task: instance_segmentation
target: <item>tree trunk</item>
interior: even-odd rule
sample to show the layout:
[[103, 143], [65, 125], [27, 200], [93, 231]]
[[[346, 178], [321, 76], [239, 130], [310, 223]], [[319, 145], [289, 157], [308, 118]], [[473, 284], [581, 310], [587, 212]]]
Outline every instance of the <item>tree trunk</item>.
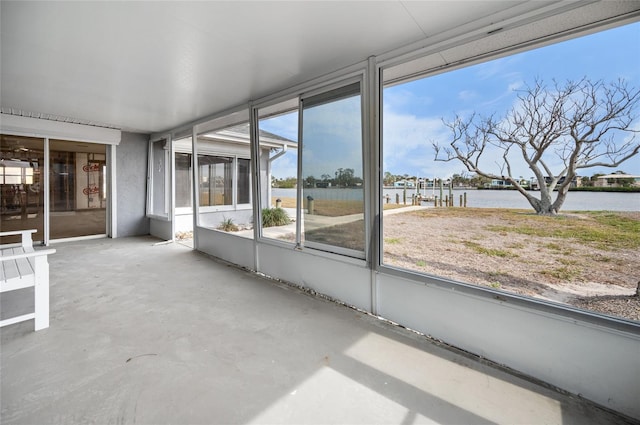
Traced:
[[[569, 185], [567, 185], [559, 188], [558, 193], [552, 207], [556, 212], [560, 210], [566, 199], [569, 189]], [[570, 176], [565, 177], [568, 179], [569, 177]]]
[[[556, 202], [552, 202], [552, 193], [546, 185], [540, 185], [540, 199], [534, 198], [528, 198], [530, 203], [538, 215], [552, 216], [557, 215], [558, 208], [557, 207]], [[564, 199], [560, 202], [560, 206], [564, 200]]]
[[537, 215], [553, 216], [557, 215], [558, 210], [554, 207], [555, 203], [552, 203], [550, 199], [546, 199], [543, 197], [542, 199], [538, 199], [534, 198], [529, 200], [530, 204], [534, 209]]

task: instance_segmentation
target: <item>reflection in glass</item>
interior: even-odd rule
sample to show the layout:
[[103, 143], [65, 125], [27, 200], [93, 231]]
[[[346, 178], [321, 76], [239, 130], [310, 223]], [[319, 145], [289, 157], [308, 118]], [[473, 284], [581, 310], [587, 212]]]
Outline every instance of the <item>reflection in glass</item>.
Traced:
[[190, 208], [192, 205], [191, 178], [191, 153], [175, 153], [175, 198], [176, 208], [183, 208], [185, 207]]
[[292, 106], [297, 107], [298, 101], [295, 99], [276, 106], [272, 112], [260, 110], [259, 115], [265, 115], [259, 122], [260, 152], [260, 186], [262, 225], [261, 235], [264, 237], [292, 243], [296, 242], [296, 226], [295, 222], [297, 201], [298, 121], [298, 110], [291, 110]]
[[167, 168], [167, 153], [165, 140], [160, 140], [152, 142], [150, 155], [151, 177], [151, 214], [165, 218], [168, 214], [168, 201]]
[[102, 234], [106, 234], [106, 208], [107, 202], [106, 179], [106, 150], [105, 145], [57, 140], [50, 140], [50, 238], [54, 239]]
[[238, 181], [237, 196], [237, 204], [248, 204], [250, 201], [250, 196], [251, 190], [250, 183], [251, 179], [250, 172], [250, 159], [237, 158], [237, 177]]
[[232, 190], [233, 184], [233, 158], [204, 155], [198, 155], [199, 175], [199, 192], [200, 206], [233, 205], [233, 194]]
[[197, 158], [198, 186], [197, 190], [199, 204], [198, 215], [198, 222], [200, 226], [220, 230], [244, 237], [253, 238], [253, 216], [251, 186], [251, 160], [249, 124], [244, 123], [200, 134], [197, 138]]
[[[302, 157], [302, 183], [304, 221], [304, 245], [357, 256], [363, 256], [365, 242], [364, 229], [364, 202], [361, 109], [361, 100], [359, 83], [303, 100]], [[343, 248], [338, 250], [329, 246]]]
[[[579, 166], [580, 176], [569, 181], [570, 190], [558, 216], [538, 215], [524, 194], [540, 199], [540, 187], [563, 175], [571, 160], [572, 137], [556, 139], [567, 133], [579, 133], [590, 125], [577, 123], [564, 133], [565, 121], [591, 119], [599, 114], [596, 109], [608, 103], [601, 98], [595, 108], [587, 114], [577, 112], [600, 95], [598, 90], [575, 90], [571, 96], [557, 96], [556, 80], [561, 88], [566, 81], [614, 81], [626, 77], [637, 57], [620, 48], [636, 29], [625, 26], [418, 79], [412, 73], [403, 82], [392, 72], [393, 80], [383, 90], [383, 201], [382, 262], [387, 266], [518, 295], [619, 316], [625, 319], [638, 320], [637, 308], [633, 308], [640, 267], [640, 256], [638, 235], [640, 195], [631, 186], [640, 169], [633, 159], [621, 163], [614, 168], [589, 167], [586, 160]], [[468, 149], [457, 143], [461, 157], [473, 158], [482, 172], [470, 173], [461, 160], [436, 161], [437, 152], [433, 145], [447, 148], [457, 141], [470, 141]], [[478, 147], [485, 148], [476, 137], [487, 125], [465, 127], [473, 118], [480, 117], [498, 120], [502, 130], [488, 132], [485, 154], [478, 157]], [[523, 135], [531, 138], [527, 149], [501, 149]], [[627, 137], [608, 132], [605, 147], [619, 146]], [[591, 144], [586, 151], [601, 164], [608, 162], [597, 146]], [[626, 173], [626, 190], [609, 174], [614, 170]], [[536, 157], [544, 158], [546, 176], [533, 172]], [[535, 85], [536, 107], [527, 107], [526, 99]], [[518, 83], [505, 90], [505, 76], [517, 76]], [[550, 146], [559, 141], [563, 149], [543, 151], [540, 146]], [[558, 67], [551, 58], [561, 57], [568, 66]], [[508, 130], [512, 135], [507, 139], [499, 132]], [[565, 155], [563, 160], [553, 158], [556, 154]], [[555, 98], [553, 107], [546, 102]], [[524, 161], [523, 154], [532, 155]]]
[[[37, 241], [44, 241], [44, 186], [43, 175], [44, 153], [44, 139], [15, 136], [0, 135], [0, 231], [37, 229], [37, 233], [33, 234], [32, 238]], [[20, 236], [0, 237], [0, 243], [15, 243], [20, 242]]]

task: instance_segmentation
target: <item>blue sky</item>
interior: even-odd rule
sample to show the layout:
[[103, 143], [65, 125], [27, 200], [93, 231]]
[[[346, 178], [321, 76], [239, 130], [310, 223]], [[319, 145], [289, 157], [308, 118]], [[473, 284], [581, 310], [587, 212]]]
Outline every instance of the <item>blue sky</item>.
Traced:
[[[532, 84], [537, 77], [550, 85], [554, 79], [561, 83], [586, 77], [593, 81], [614, 81], [622, 77], [631, 87], [640, 88], [640, 23], [633, 24], [495, 60], [407, 83], [386, 88], [383, 95], [384, 101], [383, 121], [384, 125], [384, 170], [392, 173], [425, 176], [449, 177], [453, 174], [466, 172], [465, 167], [458, 161], [446, 163], [433, 161], [434, 155], [431, 141], [438, 141], [445, 146], [451, 138], [450, 131], [442, 124], [442, 119], [452, 120], [455, 115], [468, 116], [474, 112], [487, 116], [495, 113], [498, 118], [514, 105], [518, 90]], [[616, 168], [590, 168], [581, 171], [582, 175], [590, 176], [597, 172], [609, 173], [620, 169], [631, 174], [640, 175], [640, 156], [636, 156]], [[528, 178], [534, 176], [521, 160], [513, 175]], [[486, 165], [490, 172], [501, 173], [495, 162], [500, 156], [494, 155]], [[640, 119], [636, 119], [635, 127], [640, 130]]]
[[[456, 114], [464, 116], [476, 112], [486, 115], [494, 114], [501, 116], [514, 105], [517, 91], [538, 78], [549, 84], [554, 79], [560, 82], [587, 77], [591, 80], [614, 81], [621, 77], [633, 88], [640, 88], [640, 22], [629, 25], [449, 72], [386, 88], [383, 94], [383, 144], [383, 169], [394, 174], [405, 174], [432, 177], [448, 177], [455, 173], [467, 172], [460, 162], [435, 162], [431, 141], [438, 140], [444, 143], [450, 138], [449, 130], [442, 124], [442, 119], [451, 120]], [[261, 128], [292, 139], [297, 140], [297, 114], [293, 113], [261, 122]], [[640, 176], [640, 156], [636, 156], [616, 168], [597, 168], [582, 170], [581, 175], [591, 175], [597, 172], [609, 173], [618, 170]], [[276, 177], [287, 177], [296, 175], [295, 155], [287, 154], [275, 162], [273, 173]], [[339, 162], [352, 162], [351, 153], [344, 151], [340, 154], [333, 148], [322, 156], [329, 168], [341, 166]], [[521, 162], [513, 174], [529, 178], [533, 173]], [[341, 135], [336, 131], [331, 144], [339, 147]], [[492, 159], [488, 165], [492, 172], [499, 172]], [[640, 117], [634, 127], [640, 130]]]

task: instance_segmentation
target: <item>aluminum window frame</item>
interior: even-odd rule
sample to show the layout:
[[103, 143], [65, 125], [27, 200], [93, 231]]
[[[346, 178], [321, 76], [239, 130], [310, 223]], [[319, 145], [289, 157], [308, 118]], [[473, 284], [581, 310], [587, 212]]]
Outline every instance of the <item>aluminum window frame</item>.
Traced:
[[[365, 158], [364, 149], [366, 137], [365, 127], [368, 121], [365, 112], [365, 98], [364, 94], [366, 86], [365, 73], [359, 76], [350, 78], [301, 94], [299, 98], [298, 133], [298, 186], [297, 197], [298, 201], [297, 212], [297, 227], [296, 243], [299, 250], [309, 249], [331, 253], [363, 260], [367, 259], [367, 220], [369, 215], [367, 211], [366, 199], [367, 187], [366, 183]], [[346, 96], [339, 94], [340, 90], [358, 84], [358, 95], [360, 99], [360, 157], [362, 168], [363, 190], [363, 205], [364, 245], [362, 251], [314, 241], [302, 240], [301, 223], [301, 214], [304, 200], [302, 196], [304, 189], [302, 184], [303, 180], [304, 146], [305, 142], [303, 138], [305, 99], [321, 98], [325, 95], [329, 96], [318, 103], [313, 103], [310, 107], [317, 106], [352, 97], [352, 95]], [[338, 92], [338, 98], [328, 94], [332, 92]]]
[[[172, 147], [171, 149], [172, 141], [170, 136], [157, 139], [153, 139], [149, 140], [148, 153], [147, 184], [147, 190], [146, 217], [163, 221], [171, 221], [172, 211], [172, 169], [171, 163], [173, 160], [171, 157]], [[155, 143], [164, 144], [162, 161], [164, 173], [164, 213], [160, 214], [155, 211], [154, 198], [157, 194], [155, 192], [154, 165], [156, 159], [153, 148]]]
[[[439, 43], [433, 46], [399, 54], [385, 54], [373, 62], [374, 73], [377, 77], [376, 86], [375, 113], [376, 149], [379, 157], [376, 163], [378, 169], [376, 175], [375, 206], [377, 216], [381, 217], [384, 200], [382, 194], [384, 141], [382, 137], [383, 92], [385, 85], [384, 70], [406, 67], [404, 77], [396, 75], [388, 79], [388, 85], [394, 85], [429, 77], [539, 48], [559, 43], [616, 27], [637, 22], [638, 18], [632, 15], [612, 18], [598, 23], [579, 26], [546, 36], [506, 45], [486, 51], [473, 49], [473, 45], [482, 45], [491, 34], [476, 36], [453, 44]], [[377, 243], [375, 260], [372, 264], [372, 272], [409, 280], [420, 286], [434, 286], [472, 296], [492, 299], [513, 305], [536, 310], [542, 315], [561, 316], [567, 320], [581, 320], [596, 326], [623, 332], [640, 333], [640, 322], [625, 319], [571, 306], [454, 280], [441, 276], [427, 274], [383, 264], [383, 219], [376, 226], [377, 234], [375, 239]], [[446, 49], [467, 50], [474, 53], [451, 63], [441, 64], [440, 52]], [[523, 31], [521, 25], [510, 28], [521, 35]], [[419, 68], [421, 63], [429, 63], [429, 67]]]

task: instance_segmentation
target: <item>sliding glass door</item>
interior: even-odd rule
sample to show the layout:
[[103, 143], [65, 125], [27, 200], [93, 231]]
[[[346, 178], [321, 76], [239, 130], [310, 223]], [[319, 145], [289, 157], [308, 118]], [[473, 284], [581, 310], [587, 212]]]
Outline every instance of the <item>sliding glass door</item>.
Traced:
[[106, 234], [106, 208], [107, 204], [106, 169], [106, 146], [101, 144], [74, 142], [57, 140], [50, 140], [50, 238], [55, 239], [84, 236]]
[[356, 257], [364, 258], [365, 242], [362, 131], [362, 108], [359, 82], [302, 99], [302, 137], [301, 186], [304, 205], [303, 224], [303, 242], [304, 246]]
[[[44, 241], [44, 183], [43, 179], [44, 153], [44, 139], [18, 136], [0, 135], [0, 231], [6, 231], [32, 229], [37, 229], [36, 233], [32, 236], [35, 241]], [[0, 238], [0, 244], [19, 242], [19, 236]]]

